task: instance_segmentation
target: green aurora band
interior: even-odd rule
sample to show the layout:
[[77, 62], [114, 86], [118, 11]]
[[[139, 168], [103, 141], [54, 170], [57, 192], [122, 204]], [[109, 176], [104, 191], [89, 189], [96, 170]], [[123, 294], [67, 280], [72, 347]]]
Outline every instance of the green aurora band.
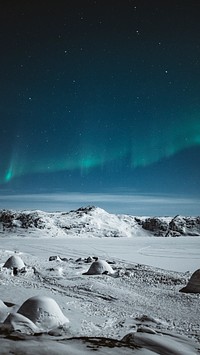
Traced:
[[[32, 174], [79, 170], [81, 174], [88, 174], [93, 168], [98, 167], [104, 168], [107, 163], [112, 162], [115, 164], [123, 164], [123, 159], [129, 159], [130, 168], [145, 167], [161, 160], [169, 157], [187, 148], [200, 145], [200, 119], [199, 114], [189, 118], [185, 116], [179, 122], [164, 120], [160, 123], [148, 123], [153, 127], [141, 129], [140, 132], [134, 131], [134, 127], [128, 127], [125, 134], [120, 135], [120, 133], [115, 134], [109, 139], [100, 132], [100, 138], [97, 140], [94, 134], [91, 137], [89, 128], [81, 137], [79, 144], [71, 143], [71, 147], [68, 146], [57, 149], [56, 141], [47, 152], [43, 150], [42, 141], [36, 150], [33, 141], [28, 150], [24, 150], [23, 144], [15, 144], [9, 164], [5, 170], [1, 172], [1, 183], [7, 183], [16, 177]], [[31, 150], [34, 145], [34, 151]]]

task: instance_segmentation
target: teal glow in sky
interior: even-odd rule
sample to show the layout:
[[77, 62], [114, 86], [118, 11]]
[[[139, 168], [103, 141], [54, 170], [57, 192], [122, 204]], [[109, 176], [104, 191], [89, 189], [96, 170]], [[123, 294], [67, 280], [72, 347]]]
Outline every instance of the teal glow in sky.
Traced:
[[[163, 159], [168, 158], [191, 147], [200, 146], [200, 123], [199, 114], [194, 117], [188, 113], [188, 117], [184, 117], [184, 114], [172, 122], [165, 120], [161, 123], [155, 121], [150, 123], [157, 127], [151, 129], [145, 126], [138, 131], [137, 126], [133, 127], [132, 122], [126, 123], [126, 127], [122, 127], [124, 131], [124, 137], [120, 132], [106, 137], [102, 129], [98, 127], [97, 132], [100, 136], [96, 138], [95, 131], [91, 134], [90, 125], [85, 128], [78, 140], [78, 142], [74, 142], [76, 138], [74, 131], [74, 138], [70, 137], [71, 146], [63, 141], [63, 145], [56, 146], [56, 141], [60, 137], [47, 139], [45, 143], [39, 140], [36, 135], [30, 138], [28, 133], [26, 147], [24, 154], [24, 143], [14, 143], [8, 169], [5, 174], [5, 181], [7, 182], [16, 177], [32, 173], [37, 173], [67, 171], [71, 171], [78, 170], [82, 174], [86, 173], [99, 166], [102, 170], [107, 163], [112, 162], [114, 165], [125, 159], [129, 165], [131, 171], [138, 167], [147, 167]], [[113, 131], [117, 130], [113, 123]], [[34, 141], [38, 142], [36, 147]]]
[[200, 161], [200, 21], [200, 5], [198, 1], [138, 1], [90, 0], [69, 2], [60, 1], [46, 5], [36, 0], [32, 3], [23, 1], [3, 3], [1, 11], [1, 56], [0, 61], [1, 87], [0, 104], [1, 130], [0, 149], [1, 153], [0, 170], [0, 191], [38, 191], [45, 189], [50, 192], [58, 189], [67, 192], [74, 191], [99, 192], [112, 189], [116, 191], [120, 189], [154, 193], [174, 193], [199, 195]]

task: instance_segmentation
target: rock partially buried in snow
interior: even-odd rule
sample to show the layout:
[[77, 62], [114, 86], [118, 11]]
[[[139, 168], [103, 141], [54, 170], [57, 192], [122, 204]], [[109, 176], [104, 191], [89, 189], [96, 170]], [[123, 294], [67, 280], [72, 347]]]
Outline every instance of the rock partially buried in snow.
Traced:
[[61, 258], [60, 257], [56, 255], [57, 256], [51, 256], [49, 257], [49, 261], [61, 261]]
[[87, 275], [92, 275], [109, 274], [113, 274], [114, 272], [111, 266], [104, 260], [95, 260], [91, 265], [88, 271], [82, 274]]
[[17, 312], [30, 320], [39, 328], [45, 330], [51, 330], [60, 326], [65, 326], [70, 322], [64, 315], [55, 300], [49, 297], [43, 296], [34, 296], [34, 297], [27, 299], [22, 305]]
[[192, 275], [186, 286], [181, 289], [180, 288], [180, 292], [189, 293], [200, 293], [200, 269], [199, 269], [195, 271]]
[[25, 265], [22, 259], [17, 255], [14, 255], [10, 257], [9, 258], [5, 263], [3, 267], [10, 269], [15, 269], [20, 270], [25, 267]]

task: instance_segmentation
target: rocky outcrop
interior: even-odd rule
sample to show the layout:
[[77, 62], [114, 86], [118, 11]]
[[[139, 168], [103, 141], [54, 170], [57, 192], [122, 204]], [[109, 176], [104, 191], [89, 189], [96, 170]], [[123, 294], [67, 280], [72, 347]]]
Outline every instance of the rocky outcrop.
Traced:
[[180, 235], [187, 235], [196, 236], [200, 235], [200, 217], [183, 217], [178, 215], [174, 217], [169, 224], [169, 231], [170, 231], [172, 235], [176, 233]]
[[155, 236], [161, 236], [168, 237], [170, 236], [175, 237], [187, 235], [188, 236], [199, 236], [200, 234], [200, 217], [185, 217], [177, 215], [171, 219], [167, 217], [155, 217], [142, 219], [141, 218], [140, 223], [138, 218], [137, 217], [137, 221], [141, 224], [142, 228], [149, 231]]
[[158, 218], [148, 218], [143, 221], [142, 222], [142, 228], [151, 232], [156, 236], [161, 236], [166, 234], [168, 230], [169, 227], [167, 222], [162, 220]]
[[10, 210], [1, 210], [0, 213], [0, 223], [2, 223], [3, 229], [11, 229], [11, 230], [17, 227], [19, 227], [25, 229], [31, 228], [35, 227], [40, 229], [45, 228], [45, 221], [42, 217], [39, 211], [27, 212], [29, 211], [23, 212], [24, 211], [18, 212], [17, 212]]

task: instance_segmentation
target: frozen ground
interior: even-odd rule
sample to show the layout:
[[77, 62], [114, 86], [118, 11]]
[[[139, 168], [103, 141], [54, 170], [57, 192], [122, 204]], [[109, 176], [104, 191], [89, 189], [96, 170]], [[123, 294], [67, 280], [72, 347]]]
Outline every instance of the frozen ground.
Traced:
[[[20, 231], [13, 233], [1, 233], [0, 264], [1, 262], [0, 281], [1, 300], [5, 303], [0, 303], [0, 335], [1, 339], [0, 354], [88, 354], [94, 351], [98, 354], [128, 354], [149, 355], [153, 354], [176, 355], [191, 355], [199, 353], [200, 329], [200, 311], [199, 306], [200, 294], [186, 294], [178, 291], [185, 286], [192, 273], [199, 268], [199, 257], [200, 237], [163, 238], [159, 237], [142, 236], [130, 238], [96, 238], [48, 237], [42, 238], [40, 232], [34, 231], [34, 237], [31, 232], [28, 237], [20, 236]], [[29, 328], [27, 321], [21, 320], [16, 314], [23, 302], [34, 296], [47, 296], [55, 300], [63, 313], [69, 320], [68, 326], [58, 327], [51, 330]], [[94, 260], [90, 256], [106, 260], [113, 269], [113, 273], [100, 275], [83, 275], [89, 268]], [[8, 258], [13, 255], [21, 257], [25, 264], [25, 269], [14, 275], [13, 270], [3, 267]], [[12, 329], [6, 328], [4, 322], [9, 313], [13, 313]]]
[[97, 255], [103, 258], [113, 258], [129, 262], [140, 263], [169, 270], [179, 271], [184, 272], [188, 271], [193, 272], [200, 267], [200, 259], [199, 255], [200, 245], [200, 238], [196, 237], [167, 238], [149, 237], [123, 238], [60, 238], [43, 238], [39, 237], [39, 242], [37, 237], [20, 238], [15, 236], [14, 238], [1, 238], [1, 247], [7, 249], [19, 251], [45, 258], [52, 254], [57, 254], [65, 257], [66, 255], [73, 258], [84, 257], [88, 255]]

